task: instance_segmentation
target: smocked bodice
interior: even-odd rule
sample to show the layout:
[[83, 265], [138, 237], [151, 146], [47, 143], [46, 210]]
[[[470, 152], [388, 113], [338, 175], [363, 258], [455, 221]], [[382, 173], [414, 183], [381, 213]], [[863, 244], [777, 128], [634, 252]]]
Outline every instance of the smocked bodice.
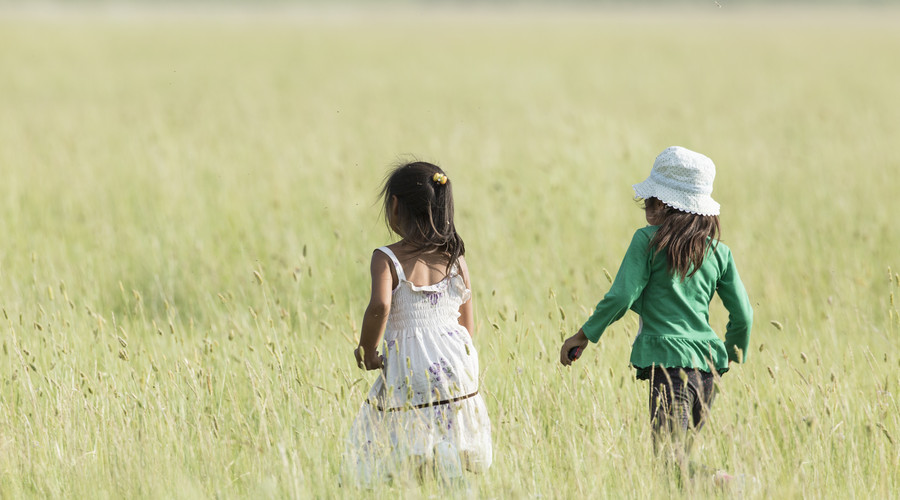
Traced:
[[403, 330], [421, 328], [458, 328], [459, 309], [462, 304], [469, 300], [471, 293], [466, 287], [457, 265], [452, 266], [449, 274], [441, 281], [433, 285], [417, 286], [407, 280], [399, 261], [390, 249], [383, 247], [379, 249], [391, 259], [398, 276], [398, 286], [393, 290], [392, 301], [386, 329], [386, 337]]
[[470, 292], [466, 289], [462, 276], [454, 271], [444, 279], [435, 285], [419, 287], [404, 279], [400, 279], [398, 286], [393, 292], [391, 309], [388, 318], [387, 331], [396, 331], [411, 328], [437, 326], [458, 326], [459, 308], [469, 298]]

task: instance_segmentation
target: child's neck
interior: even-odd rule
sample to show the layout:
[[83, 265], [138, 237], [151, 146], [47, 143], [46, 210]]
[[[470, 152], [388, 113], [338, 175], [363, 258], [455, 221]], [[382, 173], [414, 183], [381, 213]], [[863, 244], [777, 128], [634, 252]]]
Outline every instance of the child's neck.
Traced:
[[436, 248], [422, 247], [409, 240], [403, 237], [397, 244], [400, 250], [405, 254], [431, 254], [442, 253]]

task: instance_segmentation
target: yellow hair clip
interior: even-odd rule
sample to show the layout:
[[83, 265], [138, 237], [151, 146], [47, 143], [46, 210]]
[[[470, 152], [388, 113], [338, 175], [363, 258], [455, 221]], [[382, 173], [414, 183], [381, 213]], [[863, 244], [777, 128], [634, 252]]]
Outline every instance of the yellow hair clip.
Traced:
[[433, 181], [442, 185], [446, 184], [449, 178], [445, 175], [440, 173], [435, 173], [432, 178]]

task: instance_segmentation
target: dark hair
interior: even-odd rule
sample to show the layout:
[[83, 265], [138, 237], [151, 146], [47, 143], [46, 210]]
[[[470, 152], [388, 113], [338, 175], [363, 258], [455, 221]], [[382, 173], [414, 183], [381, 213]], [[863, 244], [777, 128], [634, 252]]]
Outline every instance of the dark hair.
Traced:
[[398, 219], [395, 223], [401, 237], [420, 251], [437, 250], [446, 254], [449, 258], [447, 266], [448, 272], [466, 252], [463, 240], [457, 232], [454, 223], [454, 207], [452, 189], [452, 183], [440, 167], [426, 162], [416, 161], [398, 166], [388, 176], [381, 191], [386, 221], [391, 228], [390, 219], [393, 196], [398, 198]]
[[644, 200], [644, 209], [650, 208], [660, 210], [662, 220], [659, 228], [650, 242], [651, 249], [655, 249], [654, 256], [664, 251], [667, 259], [668, 271], [674, 275], [678, 274], [683, 281], [697, 272], [705, 259], [708, 249], [715, 248], [721, 233], [718, 215], [709, 216], [694, 214], [682, 211], [666, 205], [658, 199], [652, 197]]

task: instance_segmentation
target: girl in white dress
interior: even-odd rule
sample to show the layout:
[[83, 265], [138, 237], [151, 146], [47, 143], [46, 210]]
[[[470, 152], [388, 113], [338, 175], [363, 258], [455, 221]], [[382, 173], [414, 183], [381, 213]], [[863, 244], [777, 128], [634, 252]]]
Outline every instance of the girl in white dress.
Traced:
[[410, 473], [421, 478], [432, 474], [445, 479], [461, 476], [463, 470], [478, 472], [488, 469], [492, 460], [490, 421], [478, 386], [479, 364], [471, 336], [475, 328], [464, 242], [455, 229], [451, 182], [441, 168], [427, 162], [414, 162], [397, 167], [388, 178], [382, 191], [387, 224], [402, 240], [374, 251], [371, 262], [372, 290], [355, 356], [359, 368], [380, 371], [350, 430], [346, 460], [358, 482], [364, 485]]

